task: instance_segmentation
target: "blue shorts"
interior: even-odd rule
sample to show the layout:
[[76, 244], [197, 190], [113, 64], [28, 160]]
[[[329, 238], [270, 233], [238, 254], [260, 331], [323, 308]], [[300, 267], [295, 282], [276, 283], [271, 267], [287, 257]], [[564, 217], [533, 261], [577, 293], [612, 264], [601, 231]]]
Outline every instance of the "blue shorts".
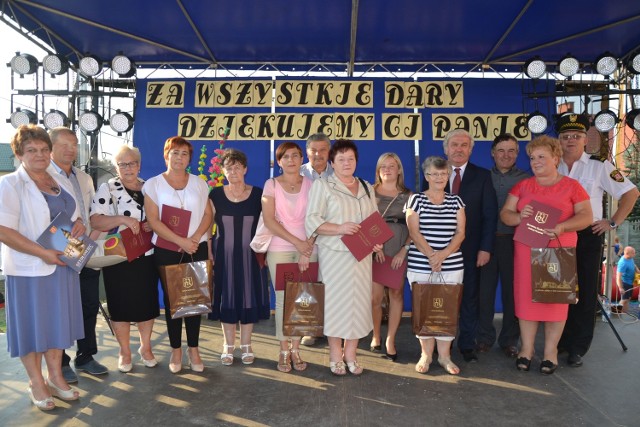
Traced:
[[630, 284], [623, 282], [623, 287], [624, 291], [621, 297], [621, 300], [630, 300], [632, 296], [633, 284]]

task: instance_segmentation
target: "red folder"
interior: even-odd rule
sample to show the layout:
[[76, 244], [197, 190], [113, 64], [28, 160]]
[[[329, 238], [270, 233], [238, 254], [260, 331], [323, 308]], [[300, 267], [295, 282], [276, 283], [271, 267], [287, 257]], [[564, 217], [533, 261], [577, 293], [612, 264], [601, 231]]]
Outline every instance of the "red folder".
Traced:
[[342, 240], [347, 247], [358, 261], [360, 261], [373, 252], [374, 245], [378, 244], [382, 244], [393, 237], [393, 233], [379, 212], [376, 211], [360, 223], [361, 229], [355, 234], [342, 236]]
[[393, 257], [389, 256], [385, 256], [385, 261], [381, 263], [373, 259], [372, 276], [372, 281], [393, 289], [399, 289], [403, 288], [406, 276], [407, 266], [407, 260], [404, 261], [399, 268], [393, 269], [391, 265]]
[[543, 232], [544, 229], [553, 229], [557, 224], [561, 215], [561, 210], [559, 209], [534, 200], [528, 203], [533, 207], [533, 215], [522, 220], [516, 228], [514, 236], [514, 240], [533, 248], [543, 248], [547, 247], [551, 237]]
[[275, 286], [275, 291], [285, 291], [285, 286], [287, 281], [297, 281], [318, 282], [318, 262], [310, 262], [308, 269], [303, 272], [300, 271], [297, 263], [287, 263], [277, 264], [275, 277], [276, 281]]
[[120, 232], [127, 256], [128, 262], [132, 261], [143, 255], [153, 247], [152, 241], [153, 231], [144, 231], [144, 225], [146, 221], [138, 223], [140, 231], [137, 235], [133, 233], [131, 229], [127, 228]]
[[[170, 230], [179, 236], [183, 237], [187, 237], [188, 235], [189, 224], [191, 215], [191, 211], [163, 204], [162, 207], [161, 222], [167, 226]], [[179, 252], [181, 248], [177, 245], [162, 238], [163, 237], [157, 236], [156, 246], [169, 250]]]

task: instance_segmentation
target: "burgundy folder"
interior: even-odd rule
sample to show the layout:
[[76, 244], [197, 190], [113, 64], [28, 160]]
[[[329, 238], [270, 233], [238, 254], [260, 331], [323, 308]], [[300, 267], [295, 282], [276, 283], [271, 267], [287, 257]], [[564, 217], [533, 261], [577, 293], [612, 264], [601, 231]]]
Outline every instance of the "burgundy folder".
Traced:
[[[184, 237], [188, 237], [188, 233], [191, 211], [163, 204], [162, 207], [161, 222], [167, 226], [172, 231], [179, 236]], [[169, 250], [178, 252], [182, 249], [174, 243], [168, 241], [159, 236], [157, 236], [156, 246]]]
[[533, 200], [529, 203], [533, 208], [534, 213], [529, 217], [522, 220], [515, 230], [514, 240], [533, 248], [543, 248], [547, 247], [551, 237], [543, 232], [544, 229], [553, 229], [557, 224], [561, 215], [561, 210], [537, 201]]
[[317, 262], [310, 262], [308, 269], [301, 273], [297, 263], [287, 263], [277, 264], [275, 277], [276, 281], [275, 286], [275, 291], [284, 291], [285, 289], [286, 282], [293, 281], [318, 282], [318, 271], [319, 267]]
[[153, 231], [144, 231], [144, 225], [146, 221], [138, 223], [140, 231], [137, 235], [133, 233], [131, 229], [127, 228], [120, 232], [123, 242], [128, 261], [130, 262], [145, 254], [148, 251], [153, 248], [152, 239]]
[[376, 211], [360, 223], [361, 228], [358, 232], [352, 235], [343, 235], [342, 240], [347, 247], [358, 261], [360, 261], [373, 252], [374, 245], [378, 244], [382, 244], [393, 237], [393, 233], [379, 212]]
[[393, 289], [399, 289], [403, 288], [406, 277], [407, 265], [407, 260], [404, 261], [399, 268], [395, 269], [391, 268], [391, 264], [393, 257], [389, 256], [385, 256], [385, 261], [381, 263], [373, 259], [372, 278], [373, 281]]

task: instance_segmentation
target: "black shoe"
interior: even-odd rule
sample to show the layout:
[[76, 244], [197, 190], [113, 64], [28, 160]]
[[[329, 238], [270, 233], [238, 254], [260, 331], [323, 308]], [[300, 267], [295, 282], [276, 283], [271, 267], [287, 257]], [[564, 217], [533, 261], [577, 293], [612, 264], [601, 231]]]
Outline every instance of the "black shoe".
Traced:
[[397, 357], [397, 353], [395, 354], [393, 354], [385, 353], [385, 357], [390, 360], [394, 362], [396, 361]]
[[525, 357], [518, 357], [516, 361], [516, 366], [519, 371], [523, 371], [527, 372], [530, 370], [531, 360], [532, 359], [528, 359]]
[[568, 358], [568, 362], [569, 366], [574, 367], [580, 367], [584, 364], [580, 355], [576, 353], [571, 353]]
[[486, 353], [490, 351], [492, 346], [487, 343], [481, 342], [479, 342], [476, 346], [476, 351], [479, 353]]
[[474, 349], [467, 349], [465, 350], [460, 350], [461, 353], [465, 362], [476, 362], [478, 361], [478, 357]]
[[382, 350], [381, 345], [376, 345], [378, 346], [370, 346], [370, 352], [375, 353], [381, 353]]
[[504, 346], [506, 347], [502, 347], [502, 350], [506, 357], [513, 358], [517, 357], [518, 353], [518, 350], [516, 346]]
[[540, 367], [540, 371], [542, 374], [549, 375], [553, 374], [557, 368], [558, 365], [548, 360], [544, 360], [543, 362], [542, 360]]
[[76, 371], [81, 371], [86, 372], [93, 375], [100, 375], [108, 373], [108, 369], [103, 365], [92, 359], [86, 363], [81, 365], [75, 364]]

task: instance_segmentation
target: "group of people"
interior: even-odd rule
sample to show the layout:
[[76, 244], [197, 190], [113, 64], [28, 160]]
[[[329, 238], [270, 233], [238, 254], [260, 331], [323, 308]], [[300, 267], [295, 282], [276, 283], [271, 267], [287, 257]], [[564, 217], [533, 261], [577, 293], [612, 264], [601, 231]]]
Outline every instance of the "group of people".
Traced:
[[[599, 260], [605, 231], [616, 228], [631, 211], [639, 191], [606, 160], [585, 154], [588, 118], [566, 114], [557, 121], [558, 138], [539, 136], [526, 145], [533, 177], [515, 167], [520, 145], [508, 133], [495, 138], [490, 151], [496, 165], [489, 171], [470, 162], [474, 141], [469, 133], [460, 129], [448, 133], [443, 143], [445, 157], [432, 156], [423, 160], [424, 191], [414, 193], [406, 187], [403, 164], [395, 153], [383, 153], [377, 161], [374, 186], [357, 176], [358, 150], [355, 142], [341, 138], [332, 144], [325, 134], [310, 135], [306, 147], [308, 164], [299, 145], [287, 141], [276, 148], [279, 173], [259, 187], [246, 184], [247, 156], [239, 150], [226, 149], [220, 158], [227, 184], [209, 191], [205, 182], [187, 171], [194, 150], [190, 142], [178, 136], [167, 139], [164, 146], [165, 172], [146, 181], [140, 178], [141, 155], [138, 149], [123, 145], [112, 160], [118, 174], [95, 191], [90, 177], [73, 166], [78, 151], [75, 133], [62, 127], [47, 132], [35, 125], [20, 126], [10, 144], [21, 164], [17, 171], [0, 179], [0, 237], [7, 298], [8, 349], [12, 357], [20, 357], [29, 377], [28, 393], [35, 406], [45, 411], [55, 408], [54, 396], [67, 400], [76, 400], [80, 393], [68, 384], [78, 381], [64, 350], [78, 342], [74, 368], [97, 376], [109, 371], [92, 357], [97, 353], [95, 329], [98, 306], [98, 270], [84, 268], [79, 276], [59, 259], [60, 252], [43, 248], [34, 241], [60, 211], [65, 211], [74, 222], [72, 236], [89, 235], [93, 238], [123, 230], [153, 232], [153, 249], [133, 261], [103, 267], [108, 308], [119, 347], [118, 371], [132, 371], [131, 324], [137, 324], [140, 345], [137, 351], [144, 366], [152, 368], [158, 365], [150, 340], [155, 318], [159, 316], [158, 269], [163, 266], [210, 259], [214, 262], [214, 291], [210, 319], [220, 320], [223, 332], [222, 365], [234, 364], [238, 323], [240, 331], [240, 362], [251, 365], [255, 359], [251, 343], [254, 324], [271, 316], [267, 276], [250, 245], [261, 218], [272, 236], [264, 261], [273, 284], [278, 264], [295, 262], [302, 272], [318, 261], [319, 277], [325, 287], [324, 330], [329, 346], [329, 367], [332, 375], [361, 374], [364, 369], [357, 359], [358, 342], [372, 333], [370, 351], [382, 352], [382, 297], [388, 292], [388, 327], [383, 349], [387, 358], [395, 362], [398, 354], [395, 340], [402, 316], [404, 282], [428, 282], [435, 275], [448, 284], [463, 285], [457, 336], [418, 337], [422, 354], [414, 369], [420, 373], [428, 372], [437, 346], [438, 362], [448, 374], [457, 375], [461, 370], [450, 358], [454, 338], [465, 362], [477, 362], [479, 353], [489, 351], [496, 340], [506, 356], [515, 358], [518, 370], [529, 371], [539, 322], [544, 322], [545, 340], [540, 372], [551, 375], [557, 367], [559, 350], [567, 350], [569, 366], [580, 366], [593, 337]], [[577, 246], [579, 301], [577, 305], [532, 303], [530, 247], [513, 240], [514, 228], [532, 214], [532, 200], [561, 209], [559, 224], [545, 232], [554, 237], [549, 246]], [[188, 365], [195, 373], [205, 370], [199, 349], [201, 315], [173, 319], [166, 284], [163, 282], [165, 317], [172, 352], [168, 366], [173, 374], [183, 370], [182, 329], [186, 330]], [[359, 232], [361, 222], [377, 210], [394, 234], [391, 240], [373, 247], [373, 255], [358, 261], [340, 238]], [[276, 290], [275, 335], [281, 346], [276, 369], [282, 372], [306, 370], [300, 347], [302, 337], [283, 334], [284, 291]], [[372, 264], [389, 261], [392, 269], [407, 269], [396, 287], [373, 282]], [[179, 235], [161, 219], [167, 206], [189, 212], [187, 236]], [[495, 295], [499, 278], [502, 286], [503, 320], [498, 338], [493, 324]], [[610, 220], [602, 217], [602, 191], [620, 200]], [[44, 355], [48, 376], [45, 380], [40, 365]]]

